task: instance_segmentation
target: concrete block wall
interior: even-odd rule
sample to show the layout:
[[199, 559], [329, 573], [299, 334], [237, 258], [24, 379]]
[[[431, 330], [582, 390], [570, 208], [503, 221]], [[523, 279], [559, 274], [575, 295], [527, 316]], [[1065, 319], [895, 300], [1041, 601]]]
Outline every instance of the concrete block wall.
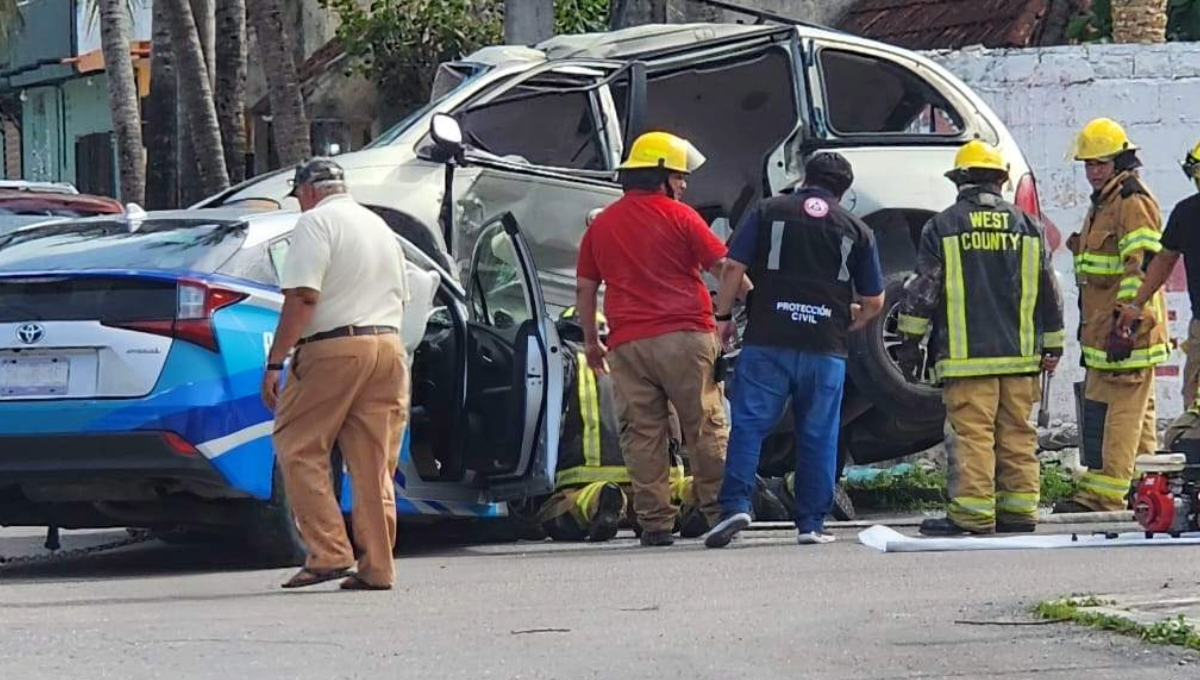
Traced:
[[[1200, 43], [1169, 43], [1160, 45], [1099, 45], [1007, 50], [969, 49], [929, 54], [959, 77], [988, 102], [1015, 136], [1038, 179], [1043, 209], [1064, 237], [1079, 230], [1089, 204], [1090, 189], [1085, 180], [1081, 164], [1068, 159], [1068, 149], [1078, 130], [1092, 118], [1104, 116], [1120, 121], [1142, 150], [1143, 176], [1163, 207], [1164, 220], [1175, 203], [1197, 189], [1180, 172], [1179, 162], [1200, 137]], [[1160, 370], [1158, 390], [1159, 417], [1173, 417], [1184, 408], [1177, 372], [1183, 359], [1177, 350], [1170, 365]], [[1054, 258], [1066, 299], [1069, 339], [1077, 327], [1077, 297], [1073, 282], [1070, 256], [1061, 247]], [[1190, 314], [1186, 293], [1176, 284], [1168, 296], [1175, 318], [1171, 334], [1182, 341]], [[1057, 416], [1074, 418], [1074, 404], [1066, 380], [1059, 379], [1052, 401]], [[1066, 375], [1070, 380], [1081, 379], [1076, 348], [1071, 348]]]

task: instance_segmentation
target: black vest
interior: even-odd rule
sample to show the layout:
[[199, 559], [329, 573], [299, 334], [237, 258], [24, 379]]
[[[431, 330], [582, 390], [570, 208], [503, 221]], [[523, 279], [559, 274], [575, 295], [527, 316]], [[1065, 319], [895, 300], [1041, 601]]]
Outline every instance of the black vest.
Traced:
[[749, 316], [744, 338], [745, 344], [775, 346], [843, 357], [847, 355], [848, 330], [853, 289], [851, 256], [856, 248], [867, 245], [871, 241], [868, 228], [839, 205], [832, 195], [819, 189], [803, 188], [794, 194], [767, 199], [758, 206], [758, 226], [757, 249], [749, 274], [754, 286], [749, 303]]

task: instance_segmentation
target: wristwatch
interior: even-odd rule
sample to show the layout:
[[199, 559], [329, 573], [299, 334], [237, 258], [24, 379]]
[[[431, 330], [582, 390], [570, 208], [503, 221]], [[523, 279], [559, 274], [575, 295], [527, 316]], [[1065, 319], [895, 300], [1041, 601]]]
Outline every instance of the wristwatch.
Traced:
[[728, 321], [732, 321], [733, 317], [732, 313], [722, 314], [718, 314], [720, 313], [714, 315], [716, 321], [723, 322]]
[[267, 371], [280, 371], [284, 370], [284, 363], [269, 363], [265, 366]]

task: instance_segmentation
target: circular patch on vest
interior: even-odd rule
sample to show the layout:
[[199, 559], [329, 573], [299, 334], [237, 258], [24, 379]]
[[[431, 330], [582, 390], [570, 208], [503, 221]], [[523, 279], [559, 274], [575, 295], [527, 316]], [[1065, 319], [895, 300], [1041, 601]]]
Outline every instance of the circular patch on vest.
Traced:
[[817, 197], [811, 197], [806, 200], [803, 205], [805, 213], [814, 218], [824, 218], [829, 212], [829, 205], [824, 199]]

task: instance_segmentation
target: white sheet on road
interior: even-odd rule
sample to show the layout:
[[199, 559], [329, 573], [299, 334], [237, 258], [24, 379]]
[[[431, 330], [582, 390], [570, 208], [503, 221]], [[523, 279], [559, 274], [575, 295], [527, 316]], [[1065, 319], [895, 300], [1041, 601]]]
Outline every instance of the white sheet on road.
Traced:
[[1200, 533], [1187, 533], [1176, 539], [1162, 533], [1148, 540], [1143, 532], [1122, 533], [1113, 538], [1087, 533], [1065, 534], [1032, 534], [997, 537], [931, 538], [912, 537], [904, 535], [889, 527], [877, 525], [861, 532], [858, 536], [860, 543], [881, 552], [927, 552], [950, 551], [1044, 549], [1200, 545]]

